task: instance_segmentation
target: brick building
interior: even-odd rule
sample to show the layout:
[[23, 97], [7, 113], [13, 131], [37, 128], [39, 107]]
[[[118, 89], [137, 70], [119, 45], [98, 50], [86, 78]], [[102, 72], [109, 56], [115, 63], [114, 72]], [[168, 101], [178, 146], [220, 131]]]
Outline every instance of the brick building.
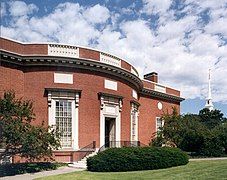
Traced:
[[81, 149], [87, 149], [91, 143], [97, 149], [103, 146], [122, 146], [121, 142], [136, 143], [140, 142], [148, 144], [159, 126], [162, 124], [159, 119], [163, 112], [171, 112], [174, 105], [180, 111], [180, 102], [184, 99], [180, 95], [179, 91], [162, 85], [158, 83], [158, 74], [154, 72], [144, 76], [144, 79], [139, 78], [138, 73], [135, 68], [124, 60], [112, 55], [89, 48], [58, 44], [22, 43], [3, 38], [0, 38], [0, 49], [1, 53], [0, 66], [0, 97], [6, 90], [14, 90], [18, 98], [33, 100], [34, 110], [37, 119], [32, 123], [40, 124], [44, 121], [46, 125], [56, 125], [62, 133], [61, 138], [62, 148], [54, 152], [56, 160], [66, 162], [71, 162], [80, 159]]

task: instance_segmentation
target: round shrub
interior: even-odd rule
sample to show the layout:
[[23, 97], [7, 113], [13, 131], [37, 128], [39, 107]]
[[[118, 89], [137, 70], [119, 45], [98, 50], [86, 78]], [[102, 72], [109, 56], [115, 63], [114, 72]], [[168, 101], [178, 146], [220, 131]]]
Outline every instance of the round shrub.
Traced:
[[127, 171], [148, 170], [166, 168], [175, 166], [184, 165], [188, 163], [188, 158], [187, 154], [180, 150], [176, 148], [162, 147], [125, 147], [123, 148], [111, 148], [99, 153], [95, 156], [91, 157], [87, 159], [87, 167], [89, 171], [102, 172], [114, 172]]

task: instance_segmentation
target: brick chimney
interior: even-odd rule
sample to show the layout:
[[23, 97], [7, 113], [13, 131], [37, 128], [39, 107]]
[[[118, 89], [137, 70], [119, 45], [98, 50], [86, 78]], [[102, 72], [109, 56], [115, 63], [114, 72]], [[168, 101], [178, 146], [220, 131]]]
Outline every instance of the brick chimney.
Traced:
[[151, 72], [151, 73], [144, 75], [144, 79], [157, 83], [158, 83], [158, 73], [154, 72]]

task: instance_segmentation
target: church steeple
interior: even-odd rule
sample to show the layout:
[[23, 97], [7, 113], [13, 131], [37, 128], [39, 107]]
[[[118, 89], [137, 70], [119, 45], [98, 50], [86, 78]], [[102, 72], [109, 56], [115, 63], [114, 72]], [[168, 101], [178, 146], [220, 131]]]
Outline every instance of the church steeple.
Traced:
[[205, 108], [209, 109], [210, 111], [213, 110], [214, 110], [214, 106], [212, 102], [211, 89], [211, 74], [210, 73], [211, 69], [209, 69], [209, 73], [208, 86], [208, 96], [206, 100]]

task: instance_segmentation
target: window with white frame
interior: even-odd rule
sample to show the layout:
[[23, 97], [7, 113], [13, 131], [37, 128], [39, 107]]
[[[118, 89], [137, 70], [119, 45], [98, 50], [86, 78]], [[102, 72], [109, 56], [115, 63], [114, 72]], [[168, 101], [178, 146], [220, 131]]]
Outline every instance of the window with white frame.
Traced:
[[[8, 164], [12, 163], [12, 157], [10, 156], [5, 156], [1, 158], [0, 161], [0, 165]], [[1, 156], [1, 151], [3, 151], [3, 149], [0, 149], [0, 154]]]
[[156, 117], [156, 130], [157, 132], [160, 131], [164, 124], [163, 120], [159, 117]]
[[63, 148], [72, 147], [72, 102], [69, 100], [55, 100], [55, 115], [56, 127], [57, 129], [60, 133], [60, 139], [61, 145]]
[[69, 90], [53, 88], [46, 88], [45, 90], [47, 91], [48, 97], [48, 122], [49, 126], [57, 127], [56, 128], [60, 134], [60, 139], [61, 147], [62, 149], [67, 148], [71, 148], [75, 150], [79, 150], [78, 139], [78, 112], [80, 92], [79, 90], [73, 90], [69, 89]]

